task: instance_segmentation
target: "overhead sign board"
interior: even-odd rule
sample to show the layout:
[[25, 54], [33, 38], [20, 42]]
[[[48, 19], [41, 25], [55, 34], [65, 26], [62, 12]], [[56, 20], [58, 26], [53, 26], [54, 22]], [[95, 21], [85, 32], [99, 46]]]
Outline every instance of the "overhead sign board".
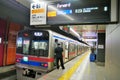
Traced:
[[47, 14], [48, 20], [48, 24], [54, 24], [52, 25], [57, 24], [79, 24], [94, 23], [110, 23], [112, 21], [111, 18], [111, 0], [80, 0], [76, 1], [69, 1], [57, 2], [52, 4], [48, 4], [48, 10]]
[[31, 5], [30, 18], [30, 25], [42, 25], [46, 24], [46, 4], [42, 2], [40, 3], [32, 3]]

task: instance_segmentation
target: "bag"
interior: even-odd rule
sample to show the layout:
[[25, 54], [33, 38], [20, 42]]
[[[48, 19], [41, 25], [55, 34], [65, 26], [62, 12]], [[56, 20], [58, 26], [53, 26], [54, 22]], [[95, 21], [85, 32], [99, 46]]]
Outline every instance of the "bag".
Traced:
[[90, 55], [90, 62], [95, 62], [96, 58], [96, 54], [92, 53]]

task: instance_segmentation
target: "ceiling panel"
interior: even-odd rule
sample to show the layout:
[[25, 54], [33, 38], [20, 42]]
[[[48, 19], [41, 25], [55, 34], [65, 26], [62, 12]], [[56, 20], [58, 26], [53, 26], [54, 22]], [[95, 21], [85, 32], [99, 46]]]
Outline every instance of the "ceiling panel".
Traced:
[[0, 18], [6, 19], [7, 18], [11, 19], [10, 20], [10, 21], [21, 24], [27, 26], [29, 26], [29, 9], [24, 6], [20, 4], [15, 0], [6, 0], [8, 1], [4, 0], [0, 0], [0, 10], [1, 10], [0, 14]]
[[59, 1], [63, 1], [61, 0], [16, 0], [16, 1], [25, 6], [28, 8], [30, 8], [30, 4], [34, 2], [44, 2], [48, 4], [49, 3]]
[[30, 8], [30, 2], [31, 4], [32, 0], [16, 0], [17, 2], [23, 5], [28, 8]]

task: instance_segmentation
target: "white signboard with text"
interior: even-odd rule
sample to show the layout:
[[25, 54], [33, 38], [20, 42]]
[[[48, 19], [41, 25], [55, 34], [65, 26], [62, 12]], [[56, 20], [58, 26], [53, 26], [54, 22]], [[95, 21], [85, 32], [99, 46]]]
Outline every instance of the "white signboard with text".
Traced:
[[31, 5], [30, 18], [30, 25], [42, 25], [46, 24], [46, 4], [42, 2], [38, 3], [32, 3]]

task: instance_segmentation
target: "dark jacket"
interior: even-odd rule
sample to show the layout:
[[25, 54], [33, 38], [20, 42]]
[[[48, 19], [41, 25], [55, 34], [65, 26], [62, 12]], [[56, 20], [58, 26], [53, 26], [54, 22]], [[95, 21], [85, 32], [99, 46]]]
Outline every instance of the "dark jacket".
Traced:
[[91, 53], [94, 53], [94, 48], [91, 48]]
[[62, 56], [63, 48], [59, 47], [57, 47], [56, 49], [55, 47], [56, 58], [62, 58]]

